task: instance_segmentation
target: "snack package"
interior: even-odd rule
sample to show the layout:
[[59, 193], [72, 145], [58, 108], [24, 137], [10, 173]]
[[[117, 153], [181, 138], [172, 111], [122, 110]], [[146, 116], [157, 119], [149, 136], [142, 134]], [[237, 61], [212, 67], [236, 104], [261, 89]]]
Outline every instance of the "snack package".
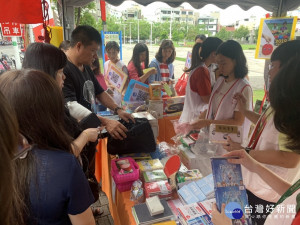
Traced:
[[130, 200], [135, 202], [135, 204], [142, 203], [144, 200], [144, 193], [143, 189], [142, 182], [141, 180], [137, 180], [133, 182], [131, 189]]

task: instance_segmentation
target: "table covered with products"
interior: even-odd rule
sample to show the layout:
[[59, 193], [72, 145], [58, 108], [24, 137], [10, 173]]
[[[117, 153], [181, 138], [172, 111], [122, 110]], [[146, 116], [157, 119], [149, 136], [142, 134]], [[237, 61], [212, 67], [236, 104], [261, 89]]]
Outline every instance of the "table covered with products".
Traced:
[[[149, 158], [131, 156], [126, 158], [118, 158], [107, 153], [107, 139], [102, 139], [98, 144], [96, 156], [96, 170], [95, 174], [98, 180], [102, 179], [102, 190], [107, 196], [109, 203], [109, 209], [116, 225], [134, 225], [159, 224], [157, 222], [166, 221], [160, 225], [167, 224], [174, 225], [179, 222], [182, 224], [212, 224], [211, 220], [212, 204], [216, 202], [219, 209], [223, 200], [228, 202], [228, 198], [234, 198], [233, 201], [237, 201], [242, 207], [248, 204], [246, 190], [243, 184], [242, 180], [241, 168], [235, 165], [228, 163], [226, 158], [218, 158], [210, 160], [210, 155], [207, 153], [193, 151], [193, 146], [197, 148], [197, 143], [201, 138], [202, 133], [200, 132], [197, 139], [197, 135], [186, 135], [174, 144], [171, 139], [175, 134], [172, 123], [172, 120], [178, 119], [178, 115], [173, 117], [165, 117], [158, 121], [159, 125], [158, 145], [156, 151], [148, 154]], [[132, 194], [131, 188], [133, 184], [131, 181], [129, 188], [122, 190], [123, 186], [118, 183], [115, 175], [121, 177], [129, 174], [134, 175], [137, 169], [139, 174], [135, 179], [134, 184], [139, 184], [143, 192], [143, 197], [133, 202], [131, 198]], [[171, 158], [179, 158], [179, 166], [173, 174], [177, 174], [172, 182], [165, 169]], [[162, 214], [152, 215], [148, 202], [151, 202], [157, 200], [165, 210]], [[248, 222], [243, 224], [250, 224], [248, 220], [251, 220], [248, 214], [242, 214], [242, 217], [237, 220]], [[126, 160], [130, 165], [131, 170], [128, 174], [123, 164]], [[206, 149], [211, 148], [205, 140]], [[172, 190], [172, 184], [175, 184], [176, 188]], [[202, 170], [207, 167], [210, 170]], [[165, 174], [166, 176], [161, 175], [161, 172]], [[246, 209], [240, 208], [243, 212]], [[203, 157], [206, 153], [207, 158]], [[203, 155], [199, 157], [198, 153]]]
[[[124, 225], [129, 224], [127, 225], [135, 224], [135, 221], [133, 217], [131, 212], [131, 208], [134, 204], [134, 202], [130, 200], [130, 191], [122, 192], [116, 191], [115, 198], [113, 200], [112, 189], [112, 178], [110, 172], [111, 157], [107, 152], [107, 139], [101, 139], [97, 147], [95, 175], [98, 181], [101, 179], [102, 181], [102, 191], [105, 192], [108, 198], [109, 202], [110, 211], [116, 225], [120, 224]], [[171, 121], [179, 119], [179, 116], [170, 116], [158, 120], [159, 128], [159, 135], [157, 139], [161, 142], [165, 141], [169, 143], [172, 142], [171, 138], [176, 135]]]

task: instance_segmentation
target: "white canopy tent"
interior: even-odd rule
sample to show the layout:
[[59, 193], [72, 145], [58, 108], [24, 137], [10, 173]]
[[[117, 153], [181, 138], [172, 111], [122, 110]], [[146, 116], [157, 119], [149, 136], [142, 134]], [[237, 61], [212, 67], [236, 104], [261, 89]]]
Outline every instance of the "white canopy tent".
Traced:
[[[213, 4], [223, 9], [235, 4], [241, 7], [242, 9], [247, 10], [254, 6], [262, 6], [265, 10], [273, 12], [273, 16], [282, 16], [285, 12], [296, 9], [300, 4], [300, 0], [188, 0], [184, 1], [176, 0], [159, 0], [165, 3], [172, 7], [179, 7], [182, 3], [187, 2], [192, 6], [197, 9], [201, 8], [208, 4]], [[70, 30], [74, 25], [74, 7], [84, 6], [93, 0], [61, 0], [63, 7], [64, 15], [64, 31], [65, 37], [69, 37], [71, 30]], [[117, 6], [123, 3], [125, 0], [106, 0], [107, 3]], [[145, 6], [155, 1], [149, 0], [135, 0], [135, 2]]]

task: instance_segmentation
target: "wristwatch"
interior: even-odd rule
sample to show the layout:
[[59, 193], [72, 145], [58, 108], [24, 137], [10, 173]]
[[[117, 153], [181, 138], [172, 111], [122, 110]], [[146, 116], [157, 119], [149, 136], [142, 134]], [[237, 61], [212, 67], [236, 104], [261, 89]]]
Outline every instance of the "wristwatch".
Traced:
[[248, 154], [249, 154], [252, 149], [250, 147], [246, 147], [245, 150]]
[[115, 115], [119, 114], [118, 113], [118, 109], [119, 111], [121, 109], [122, 111], [122, 108], [118, 106], [115, 108], [114, 107], [114, 111], [113, 109]]

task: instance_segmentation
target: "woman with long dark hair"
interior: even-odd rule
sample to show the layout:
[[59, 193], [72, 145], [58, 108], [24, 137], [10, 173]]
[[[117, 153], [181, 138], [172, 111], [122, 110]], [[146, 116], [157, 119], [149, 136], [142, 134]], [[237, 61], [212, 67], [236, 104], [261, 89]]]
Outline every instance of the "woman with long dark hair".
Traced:
[[189, 123], [197, 119], [202, 112], [207, 109], [207, 107], [211, 92], [212, 88], [211, 84], [210, 73], [208, 68], [211, 64], [216, 62], [216, 55], [215, 53], [218, 47], [222, 42], [219, 38], [214, 37], [210, 37], [205, 40], [203, 44], [199, 43], [195, 44], [192, 51], [191, 67], [184, 72], [189, 72], [189, 77], [188, 82], [186, 88], [186, 92], [184, 108], [179, 121], [181, 123]]
[[153, 67], [156, 68], [157, 73], [153, 74], [149, 77], [149, 83], [153, 83], [154, 81], [158, 81], [169, 82], [170, 79], [174, 78], [174, 67], [173, 63], [175, 59], [176, 55], [176, 52], [172, 41], [170, 40], [163, 40], [160, 46], [158, 51], [155, 56], [155, 57], [151, 62], [149, 66], [149, 67]]
[[151, 75], [156, 73], [156, 69], [152, 69], [144, 73], [143, 70], [148, 68], [149, 62], [149, 51], [147, 45], [143, 43], [139, 43], [137, 44], [136, 44], [133, 50], [133, 54], [131, 59], [129, 62], [127, 67], [128, 71], [129, 79], [132, 79], [137, 80], [144, 83], [148, 83], [148, 79]]
[[19, 184], [23, 191], [20, 196], [25, 202], [28, 208], [27, 213], [23, 212], [24, 218], [27, 224], [79, 224], [83, 222], [86, 224], [95, 224], [90, 205], [95, 201], [84, 174], [78, 161], [72, 153], [72, 137], [65, 131], [64, 124], [64, 104], [61, 90], [57, 84], [49, 75], [37, 70], [20, 70], [18, 71], [10, 71], [4, 74], [0, 78], [0, 89], [16, 113], [20, 131], [28, 141], [32, 148], [27, 154], [22, 156], [23, 160], [17, 160], [17, 174]]
[[[83, 171], [85, 172], [88, 179], [93, 180], [93, 183], [97, 183], [96, 179], [94, 176], [95, 167], [94, 164], [95, 148], [97, 139], [100, 132], [100, 128], [87, 128], [84, 123], [78, 123], [78, 121], [71, 116], [67, 107], [64, 107], [64, 112], [65, 128], [69, 135], [74, 139], [72, 143], [72, 151], [75, 156], [80, 158], [83, 165]], [[28, 68], [37, 69], [44, 72], [54, 78], [60, 87], [61, 88], [63, 87], [65, 76], [63, 72], [63, 68], [65, 67], [67, 60], [65, 53], [51, 44], [43, 43], [31, 43], [28, 47], [25, 53], [23, 64], [23, 68]], [[102, 213], [100, 209], [101, 208], [93, 207], [94, 214]], [[97, 201], [99, 195], [97, 190], [93, 190], [94, 196]], [[95, 120], [98, 121], [98, 120], [95, 114]]]
[[24, 210], [24, 203], [22, 199], [20, 194], [23, 189], [23, 187], [19, 185], [19, 179], [16, 173], [18, 169], [15, 162], [21, 159], [16, 159], [15, 156], [19, 153], [18, 148], [22, 149], [21, 142], [18, 147], [19, 140], [18, 129], [18, 125], [16, 117], [14, 112], [1, 92], [0, 93], [0, 125], [1, 129], [0, 132], [0, 155], [1, 153], [0, 162], [0, 178], [1, 182], [0, 187], [0, 198], [1, 202], [0, 217], [0, 224], [7, 225], [15, 224], [16, 225], [20, 225], [24, 224], [21, 211], [22, 213]]

